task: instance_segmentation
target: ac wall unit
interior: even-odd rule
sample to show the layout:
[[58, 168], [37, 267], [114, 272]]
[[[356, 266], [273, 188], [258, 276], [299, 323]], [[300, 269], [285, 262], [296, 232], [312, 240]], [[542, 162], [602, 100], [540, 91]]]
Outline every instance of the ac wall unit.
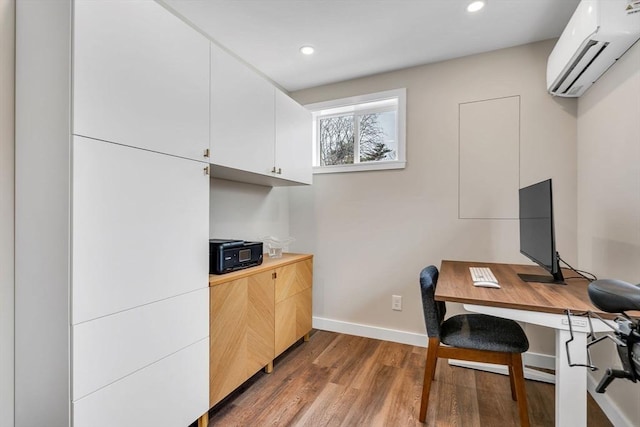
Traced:
[[552, 95], [567, 97], [579, 97], [640, 38], [640, 0], [582, 0], [577, 8], [550, 55], [547, 64], [547, 89]]

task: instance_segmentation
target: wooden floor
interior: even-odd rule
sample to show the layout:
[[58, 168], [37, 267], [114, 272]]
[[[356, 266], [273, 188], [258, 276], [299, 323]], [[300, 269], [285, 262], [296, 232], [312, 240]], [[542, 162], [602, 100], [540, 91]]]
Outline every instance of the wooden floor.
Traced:
[[[210, 411], [209, 427], [226, 426], [424, 426], [417, 420], [426, 352], [424, 348], [316, 330], [308, 343], [299, 343], [276, 360], [272, 375], [260, 372], [226, 399]], [[451, 367], [440, 359], [432, 389], [426, 425], [442, 427], [451, 426], [518, 426], [517, 408], [511, 397], [508, 377], [459, 367]], [[554, 385], [527, 380], [527, 395], [532, 426], [554, 426]], [[589, 395], [588, 427], [612, 426]]]

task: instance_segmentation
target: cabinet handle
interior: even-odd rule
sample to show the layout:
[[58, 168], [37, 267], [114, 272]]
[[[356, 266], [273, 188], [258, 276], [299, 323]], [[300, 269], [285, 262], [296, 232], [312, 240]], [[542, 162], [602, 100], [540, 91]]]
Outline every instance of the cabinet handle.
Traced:
[[211, 176], [210, 175], [210, 168], [211, 167], [207, 166], [203, 168], [204, 174], [205, 175]]
[[281, 174], [282, 172], [281, 168], [278, 168], [277, 174]]
[[274, 166], [271, 172], [274, 173], [276, 173], [276, 169], [275, 166]]
[[210, 150], [208, 147], [206, 150], [205, 148], [203, 155], [205, 158], [209, 158], [210, 156]]
[[277, 278], [277, 274], [278, 273], [274, 272], [272, 274], [272, 279], [276, 279]]

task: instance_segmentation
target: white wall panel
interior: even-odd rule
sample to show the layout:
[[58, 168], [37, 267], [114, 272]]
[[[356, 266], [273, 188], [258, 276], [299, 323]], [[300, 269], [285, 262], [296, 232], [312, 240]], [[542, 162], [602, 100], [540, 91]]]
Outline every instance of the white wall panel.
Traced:
[[30, 427], [37, 425], [67, 426], [70, 421], [69, 381], [70, 369], [69, 316], [70, 268], [69, 263], [70, 243], [70, 87], [71, 41], [69, 35], [72, 7], [71, 0], [16, 1], [16, 56], [15, 237], [15, 427]]
[[15, 120], [14, 107], [15, 79], [15, 0], [0, 0], [0, 266], [0, 336], [0, 415], [0, 427], [10, 427], [14, 425], [14, 270], [14, 230], [15, 140], [14, 126]]
[[208, 267], [209, 177], [203, 173], [204, 164], [198, 162], [114, 144], [74, 136], [73, 187], [73, 311], [72, 322], [75, 324], [205, 287], [208, 283]]

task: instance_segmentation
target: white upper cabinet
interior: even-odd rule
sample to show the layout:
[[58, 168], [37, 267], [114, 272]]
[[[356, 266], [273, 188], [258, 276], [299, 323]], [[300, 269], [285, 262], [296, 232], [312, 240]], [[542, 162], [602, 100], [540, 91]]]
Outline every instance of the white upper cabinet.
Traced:
[[311, 113], [281, 91], [276, 90], [276, 106], [275, 111], [276, 135], [275, 158], [276, 173], [284, 179], [305, 184], [312, 184], [312, 122]]
[[73, 130], [74, 134], [207, 162], [204, 153], [209, 146], [209, 40], [154, 1], [111, 1], [79, 0], [75, 2], [73, 41]]
[[312, 179], [311, 138], [311, 117], [310, 113], [249, 67], [212, 42], [211, 47], [211, 149], [212, 176], [216, 177], [270, 186], [310, 184]]
[[[275, 135], [274, 114], [274, 86], [254, 71], [211, 42], [211, 163], [218, 166], [260, 174], [271, 174], [274, 164], [274, 141]], [[213, 172], [217, 171], [214, 165]]]
[[75, 136], [73, 140], [73, 196], [72, 273], [73, 281], [72, 304], [72, 324], [76, 324], [196, 290], [208, 286], [209, 176], [204, 173], [205, 164], [186, 159]]

